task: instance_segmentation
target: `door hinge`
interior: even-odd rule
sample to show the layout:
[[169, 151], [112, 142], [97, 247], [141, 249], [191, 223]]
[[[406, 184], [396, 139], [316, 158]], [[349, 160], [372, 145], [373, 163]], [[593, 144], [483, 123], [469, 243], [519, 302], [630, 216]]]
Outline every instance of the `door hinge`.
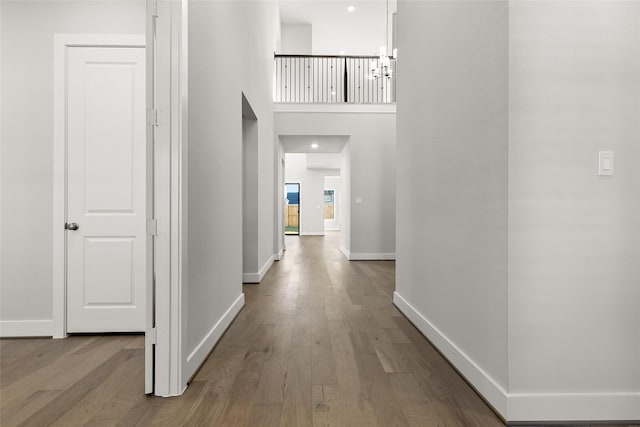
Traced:
[[145, 332], [145, 338], [148, 345], [153, 345], [157, 344], [157, 328], [155, 327], [150, 329]]
[[150, 219], [148, 220], [147, 221], [147, 233], [152, 236], [158, 236], [158, 220], [156, 219]]
[[147, 110], [147, 121], [148, 125], [155, 127], [159, 126], [158, 119], [158, 110], [156, 109], [149, 109], [151, 110]]
[[148, 0], [148, 5], [149, 13], [151, 17], [157, 17], [159, 16], [158, 7], [158, 0]]

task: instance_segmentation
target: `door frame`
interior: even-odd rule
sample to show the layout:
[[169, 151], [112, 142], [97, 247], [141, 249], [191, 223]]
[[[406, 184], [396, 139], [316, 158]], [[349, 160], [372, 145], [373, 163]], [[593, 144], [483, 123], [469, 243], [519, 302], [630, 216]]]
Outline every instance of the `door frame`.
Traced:
[[[299, 181], [285, 181], [284, 185], [285, 191], [284, 197], [285, 199], [287, 194], [286, 191], [286, 185], [298, 185], [298, 233], [296, 234], [291, 233], [287, 234], [285, 229], [283, 234], [288, 235], [301, 236], [302, 223], [301, 216], [301, 203], [302, 205], [301, 191], [302, 183]], [[284, 217], [283, 219], [283, 229], [284, 227]]]
[[187, 258], [188, 237], [188, 200], [187, 196], [188, 136], [188, 0], [147, 0], [147, 45], [148, 107], [157, 110], [157, 120], [152, 128], [154, 152], [154, 187], [153, 202], [154, 216], [157, 221], [157, 233], [154, 238], [155, 314], [155, 368], [154, 395], [159, 396], [176, 396], [184, 393], [189, 379], [184, 376], [187, 357], [183, 344], [187, 335], [187, 322], [183, 321], [183, 303], [186, 299], [186, 291], [183, 286], [187, 279], [188, 270], [183, 267]]
[[65, 252], [64, 221], [66, 213], [65, 89], [66, 50], [68, 46], [117, 45], [130, 45], [133, 38], [135, 46], [145, 46], [147, 50], [147, 113], [151, 104], [157, 112], [157, 120], [153, 128], [153, 141], [147, 137], [147, 143], [153, 144], [153, 214], [158, 223], [153, 250], [147, 254], [157, 261], [148, 279], [154, 280], [154, 293], [150, 297], [155, 299], [154, 368], [154, 394], [158, 396], [177, 396], [185, 390], [188, 380], [182, 373], [186, 358], [182, 346], [187, 326], [182, 320], [183, 285], [187, 272], [182, 266], [186, 258], [187, 238], [187, 179], [188, 109], [188, 0], [147, 0], [146, 44], [144, 35], [78, 34], [54, 34], [54, 68], [53, 245], [52, 320], [51, 335], [55, 338], [66, 337]]
[[[66, 76], [67, 64], [67, 49], [73, 47], [128, 47], [145, 48], [145, 34], [54, 34], [54, 75], [53, 138], [53, 267], [52, 294], [52, 337], [57, 338], [63, 338], [67, 336], [66, 314], [67, 310], [66, 291], [66, 265], [67, 259], [66, 242], [64, 226], [67, 214], [67, 146], [66, 142], [67, 126], [66, 96], [67, 92]], [[146, 264], [151, 265], [153, 258], [153, 253], [148, 248]], [[147, 178], [147, 195], [152, 189], [152, 183]], [[151, 207], [147, 205], [147, 216], [149, 216]], [[148, 171], [153, 166], [147, 164]], [[148, 303], [148, 296], [144, 296]], [[147, 146], [147, 151], [152, 147]]]
[[[337, 213], [336, 211], [336, 197], [337, 193], [339, 193], [336, 188], [324, 188], [324, 191], [333, 191], [333, 197], [334, 213], [334, 217], [333, 221], [338, 223], [339, 225], [340, 221], [339, 208]], [[325, 226], [324, 221], [328, 221], [324, 218], [323, 225], [324, 228], [323, 231], [327, 231], [326, 228], [326, 224]], [[332, 231], [340, 231], [338, 230], [329, 230]], [[337, 221], [336, 221], [336, 217], [337, 217]], [[325, 178], [327, 177], [326, 175]]]

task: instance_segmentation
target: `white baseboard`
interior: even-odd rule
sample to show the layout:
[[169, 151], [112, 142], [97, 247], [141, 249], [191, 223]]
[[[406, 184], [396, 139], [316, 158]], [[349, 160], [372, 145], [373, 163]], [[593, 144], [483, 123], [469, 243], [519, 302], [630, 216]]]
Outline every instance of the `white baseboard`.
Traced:
[[300, 236], [323, 236], [325, 235], [324, 231], [320, 232], [300, 232]]
[[640, 393], [535, 393], [531, 394], [517, 393], [510, 393], [508, 399], [508, 420], [513, 422], [530, 421], [548, 422], [553, 421], [575, 422], [584, 421], [625, 421], [632, 425], [640, 421]]
[[350, 258], [350, 251], [347, 249], [341, 244], [339, 247], [339, 249], [345, 256], [349, 261]]
[[401, 296], [396, 292], [394, 292], [393, 301], [396, 306], [437, 348], [478, 391], [495, 409], [501, 415], [508, 420], [507, 392], [487, 373], [481, 368], [446, 336], [426, 318]]
[[383, 260], [395, 260], [395, 253], [355, 253], [348, 250], [341, 244], [339, 248], [348, 260], [353, 261]]
[[16, 320], [14, 321], [4, 320], [0, 322], [0, 337], [49, 337], [53, 336], [53, 320]]
[[357, 253], [351, 252], [348, 260], [355, 261], [380, 260], [395, 260], [395, 253]]
[[183, 377], [187, 379], [192, 377], [192, 376], [212, 350], [223, 334], [240, 311], [244, 305], [244, 294], [241, 294], [216, 323], [202, 340], [188, 356], [186, 362], [186, 371]]
[[508, 393], [445, 335], [400, 295], [394, 291], [393, 302], [404, 315], [419, 329], [494, 408], [509, 423], [526, 422], [555, 422], [621, 421], [634, 422], [640, 419], [640, 393]]
[[272, 255], [265, 263], [260, 270], [258, 274], [259, 276], [259, 282], [261, 282], [264, 277], [267, 273], [275, 261], [275, 255]]
[[242, 283], [245, 284], [260, 283], [260, 277], [259, 273], [243, 273], [242, 278]]
[[255, 273], [243, 273], [243, 280], [242, 278], [243, 283], [260, 283], [276, 259], [276, 255], [272, 255], [265, 263], [261, 268], [259, 272]]
[[284, 252], [284, 250], [282, 249], [276, 254], [274, 254], [274, 260], [276, 261], [280, 261], [282, 259]]

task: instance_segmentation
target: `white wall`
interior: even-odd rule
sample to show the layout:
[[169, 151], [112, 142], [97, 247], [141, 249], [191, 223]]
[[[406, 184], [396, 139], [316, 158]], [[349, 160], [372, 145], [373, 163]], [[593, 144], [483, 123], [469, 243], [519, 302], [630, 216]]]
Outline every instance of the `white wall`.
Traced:
[[342, 153], [317, 153], [313, 152], [311, 153], [307, 153], [307, 167], [311, 169], [340, 169], [342, 162]]
[[341, 220], [341, 244], [340, 248], [343, 253], [349, 257], [351, 250], [351, 145], [349, 141], [344, 147], [341, 153], [342, 155], [341, 177], [342, 187], [342, 205], [340, 214]]
[[[307, 0], [303, 1], [289, 0], [280, 1], [282, 13], [282, 20], [288, 24], [305, 23], [312, 25], [313, 51], [301, 52], [307, 54], [311, 53], [319, 55], [337, 55], [342, 50], [351, 55], [378, 55], [379, 47], [385, 44], [385, 14], [388, 18], [389, 42], [391, 46], [392, 28], [392, 15], [396, 9], [396, 0], [389, 0], [388, 4], [389, 8], [388, 15], [386, 11], [387, 2], [378, 0], [359, 0], [351, 2], [319, 0]], [[349, 12], [346, 7], [352, 3], [356, 8], [354, 12]]]
[[276, 193], [275, 214], [276, 225], [274, 228], [274, 241], [276, 249], [277, 258], [279, 261], [285, 249], [284, 222], [284, 212], [285, 202], [284, 200], [286, 196], [284, 193], [284, 169], [286, 168], [285, 159], [285, 152], [281, 141], [274, 134], [274, 139], [276, 142], [276, 156], [275, 165], [276, 169], [275, 178]]
[[[349, 135], [349, 162], [350, 178], [345, 178], [345, 197], [351, 196], [348, 233], [349, 231], [350, 251], [352, 258], [387, 259], [395, 257], [395, 112], [373, 113], [342, 112], [338, 113], [322, 112], [275, 112], [275, 127], [277, 135]], [[362, 197], [362, 204], [355, 204], [355, 197]], [[347, 220], [343, 214], [343, 231]], [[343, 168], [341, 174], [346, 175]]]
[[50, 321], [52, 317], [52, 279], [53, 239], [52, 235], [53, 197], [53, 34], [58, 33], [112, 33], [145, 34], [145, 2], [140, 0], [124, 1], [19, 1], [3, 0], [0, 26], [2, 95], [1, 138], [1, 241], [0, 315], [3, 331], [15, 321], [35, 321], [30, 333], [38, 335], [50, 335]]
[[[2, 184], [3, 180], [2, 169], [2, 160], [3, 156], [2, 143], [3, 139], [2, 135], [3, 122], [2, 117], [2, 105], [4, 101], [3, 96], [2, 82], [3, 82], [2, 76], [3, 74], [2, 66], [3, 38], [1, 28], [2, 30], [2, 2], [0, 2], [0, 298], [3, 293], [2, 282], [3, 274], [2, 276], [3, 266], [3, 241], [2, 237], [3, 233], [3, 224], [2, 220], [3, 216], [3, 198], [2, 194], [3, 189]], [[3, 334], [2, 330], [0, 330], [0, 336]], [[0, 322], [2, 322], [2, 318], [0, 314]], [[1, 314], [2, 310], [0, 304], [0, 312]]]
[[275, 208], [275, 196], [272, 94], [273, 56], [280, 26], [276, 2], [190, 1], [189, 6], [189, 58], [188, 225], [188, 280], [183, 289], [183, 320], [188, 327], [187, 336], [183, 337], [185, 365], [183, 369], [183, 380], [188, 379], [210, 350], [242, 305], [242, 194], [239, 190], [242, 177], [242, 92], [246, 97], [258, 120], [258, 203], [260, 207], [258, 222], [258, 263], [267, 269], [273, 259], [275, 246], [273, 229]]
[[504, 403], [491, 398], [507, 388], [507, 98], [508, 9], [506, 1], [446, 1], [442, 2], [402, 2], [399, 7], [398, 26], [399, 50], [416, 54], [403, 56], [402, 79], [398, 79], [397, 246], [397, 269], [396, 302], [423, 332], [436, 343], [443, 342], [441, 349], [451, 360], [462, 360], [459, 368], [500, 411], [505, 409]]
[[280, 50], [276, 53], [287, 54], [291, 54], [310, 55], [312, 52], [312, 28], [311, 24], [305, 24], [281, 23], [281, 45]]
[[[242, 215], [243, 219], [242, 232], [243, 237], [242, 246], [243, 257], [242, 268], [244, 283], [254, 283], [260, 281], [259, 272], [258, 250], [259, 244], [259, 220], [258, 189], [259, 185], [258, 176], [259, 171], [258, 158], [258, 122], [253, 118], [247, 118], [243, 111], [242, 128], [243, 169], [241, 189], [243, 194], [242, 207]], [[246, 103], [243, 99], [243, 110]]]
[[[518, 419], [530, 419], [543, 412], [556, 419], [640, 419], [640, 235], [640, 3], [627, 1], [555, 2], [518, 1], [510, 3], [510, 114], [509, 173], [509, 392], [534, 394], [515, 399]], [[615, 150], [614, 177], [597, 177], [597, 154], [599, 150]], [[633, 399], [615, 393], [636, 393]]]
[[[640, 228], [639, 171], [633, 162], [640, 158], [639, 138], [640, 94], [640, 4], [634, 2], [488, 1], [406, 2], [399, 6], [399, 49], [417, 54], [403, 57], [403, 74], [398, 83], [398, 219], [396, 304], [407, 314], [499, 412], [509, 421], [640, 420], [640, 344], [638, 337], [640, 286], [639, 251]], [[615, 177], [597, 177], [597, 150], [616, 151]]]
[[324, 219], [324, 225], [325, 231], [340, 231], [340, 214], [342, 206], [341, 205], [340, 198], [342, 197], [341, 186], [341, 181], [340, 176], [324, 176], [324, 190], [334, 190], [334, 219]]

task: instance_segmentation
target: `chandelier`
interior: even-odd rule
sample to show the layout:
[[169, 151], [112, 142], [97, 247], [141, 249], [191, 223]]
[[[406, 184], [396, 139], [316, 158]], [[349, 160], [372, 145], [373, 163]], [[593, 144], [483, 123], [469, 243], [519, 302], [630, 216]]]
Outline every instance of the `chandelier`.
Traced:
[[389, 16], [388, 12], [389, 8], [389, 0], [386, 0], [385, 29], [386, 27], [385, 36], [385, 46], [380, 46], [379, 58], [371, 60], [370, 64], [371, 68], [369, 76], [369, 80], [376, 80], [383, 77], [389, 79], [392, 77], [393, 73], [391, 66], [391, 59], [396, 59], [397, 53], [395, 48], [393, 51], [393, 56], [387, 56], [388, 36], [388, 28]]

